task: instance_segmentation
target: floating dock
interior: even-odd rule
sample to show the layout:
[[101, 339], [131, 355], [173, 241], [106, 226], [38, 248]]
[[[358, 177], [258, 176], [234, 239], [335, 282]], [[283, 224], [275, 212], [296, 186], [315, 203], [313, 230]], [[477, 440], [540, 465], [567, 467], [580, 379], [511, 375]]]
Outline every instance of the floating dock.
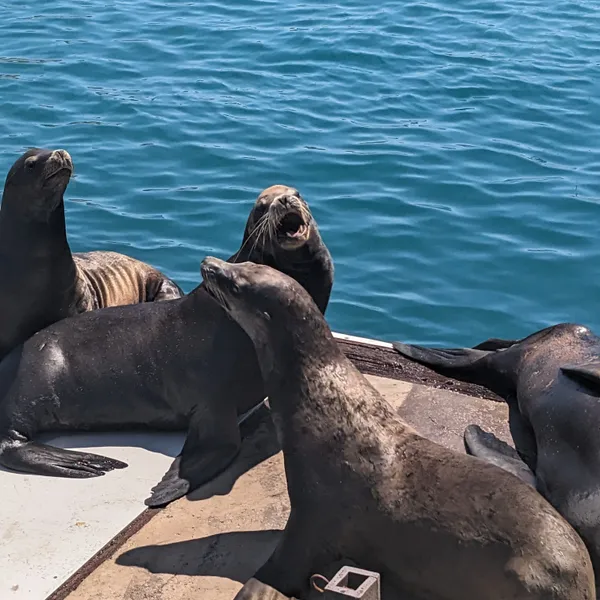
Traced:
[[[243, 425], [247, 431], [240, 455], [229, 469], [208, 484], [163, 509], [147, 509], [143, 503], [153, 485], [158, 482], [183, 445], [184, 434], [160, 433], [76, 434], [43, 438], [55, 445], [98, 453], [128, 462], [129, 467], [98, 478], [79, 480], [32, 476], [0, 471], [1, 506], [0, 514], [0, 600], [230, 600], [270, 555], [288, 518], [289, 506], [282, 457], [267, 411], [258, 411]], [[377, 388], [402, 418], [425, 437], [463, 453], [463, 431], [468, 424], [476, 422], [511, 444], [507, 405], [487, 389], [447, 379], [398, 355], [388, 343], [334, 333], [343, 351]]]

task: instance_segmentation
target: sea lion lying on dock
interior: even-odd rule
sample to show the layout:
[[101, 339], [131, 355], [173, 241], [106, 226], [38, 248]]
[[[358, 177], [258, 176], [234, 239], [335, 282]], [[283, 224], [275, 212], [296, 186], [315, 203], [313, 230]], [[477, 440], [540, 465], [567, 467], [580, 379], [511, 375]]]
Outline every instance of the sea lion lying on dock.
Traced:
[[[183, 450], [147, 502], [150, 506], [163, 505], [186, 494], [224, 470], [238, 454], [241, 442], [237, 418], [265, 399], [264, 386], [254, 347], [247, 335], [212, 298], [202, 284], [185, 297], [169, 301], [108, 308], [87, 313], [55, 323], [14, 349], [0, 364], [0, 464], [16, 471], [67, 477], [94, 477], [126, 464], [103, 456], [57, 448], [32, 441], [37, 432], [59, 430], [102, 430], [140, 428], [167, 430], [188, 428]], [[333, 283], [333, 263], [306, 202], [295, 189], [279, 185], [262, 193], [251, 211], [240, 251], [229, 260], [243, 255], [255, 261], [269, 260], [310, 290], [324, 313]]]
[[541, 330], [521, 340], [490, 339], [473, 348], [438, 349], [395, 343], [394, 348], [403, 355], [447, 376], [485, 386], [508, 401], [511, 430], [518, 453], [499, 439], [473, 424], [465, 430], [465, 442], [469, 452], [513, 473], [537, 488], [580, 534], [588, 548], [596, 573], [600, 571], [600, 338], [583, 325], [564, 323]]
[[239, 600], [255, 600], [256, 580], [289, 597], [305, 598], [311, 576], [342, 556], [350, 559], [363, 568], [381, 573], [381, 581], [402, 598], [435, 600], [496, 599], [594, 599], [594, 575], [586, 548], [573, 529], [540, 494], [514, 476], [472, 456], [456, 453], [422, 437], [395, 415], [391, 407], [342, 353], [320, 311], [303, 288], [290, 278], [261, 264], [231, 264], [209, 257], [201, 265], [206, 288], [253, 341], [264, 378], [274, 423], [282, 446], [291, 510], [283, 536], [272, 555], [235, 598]]

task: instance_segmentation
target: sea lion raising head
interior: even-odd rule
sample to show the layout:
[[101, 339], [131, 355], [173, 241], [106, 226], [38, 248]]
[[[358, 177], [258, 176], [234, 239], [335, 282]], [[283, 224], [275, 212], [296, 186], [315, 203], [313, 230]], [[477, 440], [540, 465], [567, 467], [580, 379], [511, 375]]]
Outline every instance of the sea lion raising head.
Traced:
[[386, 598], [470, 599], [569, 600], [594, 598], [594, 576], [587, 550], [579, 537], [542, 496], [514, 476], [481, 460], [451, 451], [420, 436], [402, 420], [342, 353], [319, 309], [298, 283], [274, 269], [253, 263], [233, 264], [207, 257], [201, 267], [207, 290], [254, 342], [283, 454], [291, 508], [289, 520], [275, 551], [236, 598], [240, 600], [258, 600], [269, 587], [289, 597], [306, 598], [310, 578], [343, 557], [363, 568], [381, 573], [382, 585], [393, 591]]
[[270, 266], [296, 279], [313, 297], [322, 313], [326, 311], [333, 283], [334, 269], [330, 254], [322, 239], [315, 220], [305, 200], [295, 188], [282, 185], [273, 185], [260, 193], [248, 218], [240, 250], [230, 260], [237, 263], [249, 261]]

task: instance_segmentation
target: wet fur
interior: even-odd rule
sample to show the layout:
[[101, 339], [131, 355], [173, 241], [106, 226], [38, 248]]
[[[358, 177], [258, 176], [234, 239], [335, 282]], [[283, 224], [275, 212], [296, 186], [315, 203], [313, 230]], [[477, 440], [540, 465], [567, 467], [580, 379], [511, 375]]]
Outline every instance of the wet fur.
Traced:
[[[503, 599], [594, 599], [594, 578], [587, 551], [576, 533], [540, 495], [511, 475], [478, 459], [451, 451], [424, 438], [395, 415], [391, 407], [341, 352], [320, 312], [305, 291], [292, 280], [269, 268], [249, 263], [232, 265], [213, 259], [205, 259], [202, 272], [208, 289], [254, 340], [277, 430], [282, 444], [291, 511], [282, 539], [270, 558], [253, 577], [287, 596], [306, 597], [310, 577], [341, 557], [345, 556], [363, 568], [378, 571], [399, 597], [426, 600]], [[257, 600], [252, 588], [243, 588], [236, 600]]]

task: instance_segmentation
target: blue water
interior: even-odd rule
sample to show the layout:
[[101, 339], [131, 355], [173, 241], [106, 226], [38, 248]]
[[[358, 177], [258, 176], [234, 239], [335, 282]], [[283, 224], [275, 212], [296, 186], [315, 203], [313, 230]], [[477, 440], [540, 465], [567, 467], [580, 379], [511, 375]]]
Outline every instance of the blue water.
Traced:
[[124, 252], [156, 265], [179, 281], [187, 292], [200, 281], [199, 263], [206, 254], [226, 257], [238, 248], [248, 211], [260, 190], [277, 182], [298, 187], [311, 206], [336, 263], [336, 278], [328, 316], [334, 330], [377, 338], [436, 344], [471, 344], [491, 336], [521, 336], [554, 322], [572, 320], [600, 329], [600, 15], [595, 1], [467, 0], [419, 2], [348, 0], [342, 3], [253, 0], [196, 2], [67, 0], [43, 1], [0, 2], [0, 170], [3, 175], [26, 146], [65, 147], [73, 156], [77, 174], [67, 190], [68, 233], [74, 250], [109, 249]]

